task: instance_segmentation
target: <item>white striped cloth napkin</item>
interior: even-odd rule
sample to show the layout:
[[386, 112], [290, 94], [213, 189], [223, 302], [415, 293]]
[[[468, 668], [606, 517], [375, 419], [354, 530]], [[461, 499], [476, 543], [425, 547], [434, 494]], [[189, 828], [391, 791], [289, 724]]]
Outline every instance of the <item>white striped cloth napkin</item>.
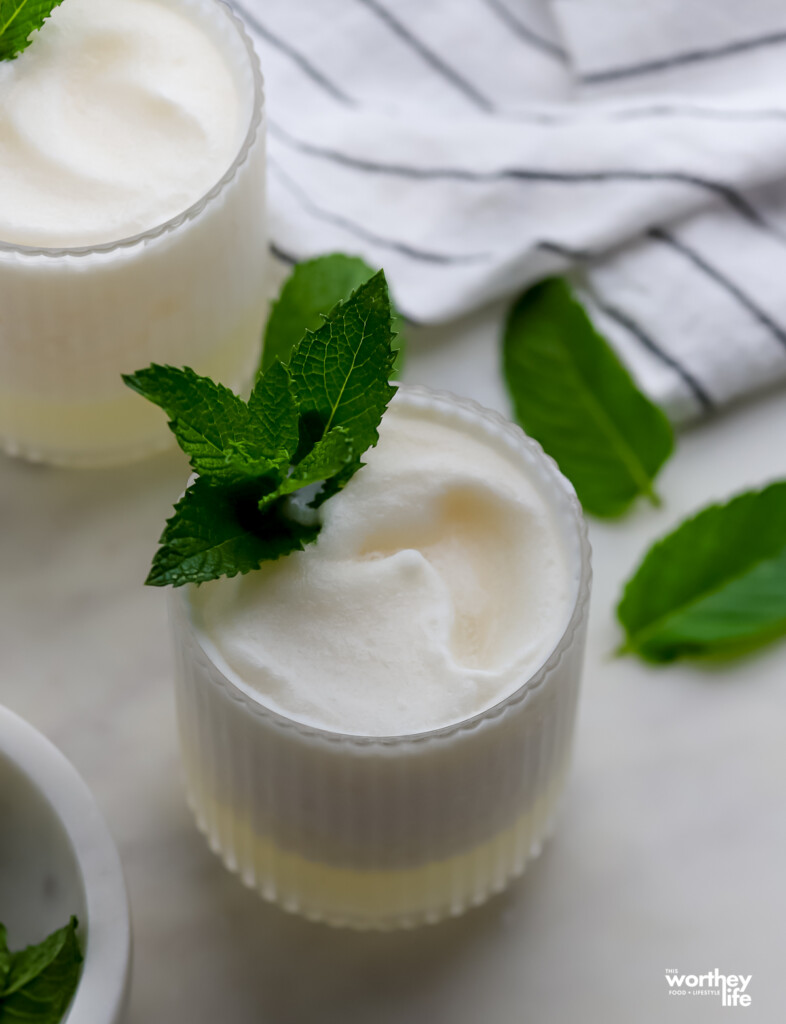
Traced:
[[786, 3], [779, 0], [486, 0], [242, 0], [233, 4], [254, 35], [266, 79], [269, 132], [271, 228], [274, 252], [295, 261], [334, 249], [357, 253], [386, 268], [400, 310], [414, 321], [446, 320], [570, 266], [580, 273], [592, 314], [647, 392], [677, 420], [687, 420], [786, 377]]

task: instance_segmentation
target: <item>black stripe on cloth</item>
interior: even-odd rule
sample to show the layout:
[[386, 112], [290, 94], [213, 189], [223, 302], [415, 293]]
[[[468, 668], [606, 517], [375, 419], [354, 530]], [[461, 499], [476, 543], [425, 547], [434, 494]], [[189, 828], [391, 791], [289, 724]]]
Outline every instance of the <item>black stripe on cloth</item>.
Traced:
[[485, 3], [512, 32], [518, 37], [537, 49], [563, 62], [567, 62], [568, 56], [566, 51], [556, 43], [534, 31], [517, 18], [510, 9], [499, 0], [484, 0]]
[[580, 110], [573, 112], [549, 112], [542, 110], [518, 110], [506, 111], [501, 116], [501, 120], [558, 126], [597, 121], [626, 121], [649, 120], [665, 118], [737, 122], [758, 121], [786, 121], [786, 109], [771, 108], [749, 109], [719, 108], [672, 104], [660, 104], [646, 107], [623, 107], [618, 109], [596, 110]]
[[[754, 209], [754, 207], [749, 203], [750, 210], [754, 210], [755, 217], [751, 217], [746, 214], [745, 219], [752, 224], [766, 233], [773, 241], [782, 246], [786, 245], [786, 235], [780, 227], [770, 221], [764, 216]], [[734, 212], [740, 212], [736, 206], [733, 206]]]
[[639, 182], [668, 181], [700, 188], [724, 200], [748, 220], [761, 226], [769, 227], [758, 212], [747, 199], [727, 184], [680, 171], [659, 171], [628, 169], [617, 169], [594, 171], [557, 171], [528, 168], [505, 168], [489, 171], [475, 171], [459, 168], [431, 168], [389, 163], [351, 156], [333, 149], [297, 139], [276, 123], [269, 122], [270, 133], [292, 148], [308, 155], [328, 160], [352, 169], [370, 173], [404, 177], [416, 180], [452, 180], [472, 182], [488, 182], [500, 180], [510, 180], [564, 184], [599, 183], [620, 181]]
[[300, 186], [273, 161], [269, 159], [268, 165], [303, 208], [316, 218], [335, 225], [356, 236], [381, 247], [395, 251], [412, 259], [437, 264], [461, 264], [487, 261], [490, 257], [489, 253], [462, 254], [447, 254], [421, 249], [404, 242], [379, 235], [360, 224], [335, 212], [327, 210], [313, 202]]
[[648, 351], [676, 373], [692, 393], [704, 412], [709, 412], [714, 408], [714, 404], [708, 393], [694, 375], [683, 366], [680, 362], [667, 352], [629, 316], [617, 308], [605, 303], [593, 291], [593, 300], [598, 309], [611, 319], [620, 325]]
[[269, 243], [269, 249], [272, 255], [278, 260], [291, 266], [298, 264], [301, 260], [279, 246], [275, 241], [271, 240]]
[[512, 109], [498, 112], [498, 119], [502, 122], [509, 122], [556, 126], [572, 125], [581, 123], [648, 120], [667, 118], [734, 122], [763, 121], [786, 121], [786, 109], [771, 108], [749, 109], [719, 108], [672, 104], [661, 104], [644, 107], [623, 107], [616, 109], [581, 109], [570, 111], [559, 111]]
[[[609, 120], [631, 120], [673, 116], [734, 121], [757, 120], [786, 120], [786, 109], [736, 110], [662, 104], [643, 108], [630, 108], [604, 112]], [[288, 43], [262, 25], [258, 18], [236, 0], [230, 0], [232, 6], [254, 31], [271, 45], [287, 55], [309, 77], [333, 98], [346, 105], [357, 106], [357, 101], [345, 92]], [[512, 111], [503, 115], [507, 120], [519, 120], [546, 125], [571, 123], [585, 119], [585, 114], [551, 113], [543, 111]], [[494, 0], [484, 0], [491, 6], [496, 6]]]
[[616, 120], [630, 120], [669, 117], [727, 121], [786, 120], [786, 109], [773, 108], [747, 109], [720, 108], [673, 104], [658, 104], [645, 107], [625, 108], [610, 112], [610, 117]]
[[257, 16], [253, 14], [236, 0], [230, 0], [232, 6], [245, 22], [250, 26], [252, 30], [269, 44], [290, 58], [306, 75], [326, 92], [344, 105], [355, 106], [357, 102], [317, 68], [302, 54], [293, 47], [287, 41], [276, 35], [261, 23]]
[[655, 227], [648, 232], [649, 237], [658, 240], [683, 256], [698, 269], [736, 300], [739, 305], [746, 309], [751, 316], [770, 331], [770, 332], [782, 345], [786, 346], [786, 331], [733, 281], [705, 259], [702, 255], [667, 231]]
[[[318, 258], [318, 254], [308, 257], [297, 257], [289, 251], [284, 249], [275, 242], [271, 240], [269, 244], [269, 249], [272, 255], [280, 261], [291, 266], [295, 266], [307, 259], [314, 259]], [[422, 322], [416, 319], [402, 310], [399, 303], [396, 303], [396, 312], [409, 324], [415, 327], [424, 326]]]
[[585, 84], [596, 84], [645, 75], [689, 64], [713, 60], [764, 47], [783, 44], [786, 40], [786, 29], [751, 38], [734, 41], [714, 47], [700, 48], [675, 54], [671, 56], [638, 63], [585, 73], [578, 76], [580, 81]]
[[[786, 120], [786, 109], [770, 108], [757, 110], [705, 108], [692, 106], [668, 105], [664, 104], [641, 108], [628, 108], [603, 112], [608, 120], [634, 120], [674, 116], [714, 120], [742, 121], [751, 120]], [[284, 53], [316, 83], [335, 99], [345, 105], [358, 106], [357, 101], [346, 93], [290, 45], [261, 24], [258, 18], [235, 0], [230, 0], [233, 7], [254, 31], [274, 47]], [[551, 113], [543, 111], [511, 111], [504, 114], [505, 119], [548, 125], [562, 125], [587, 119], [585, 113]], [[494, 0], [485, 0], [489, 5], [494, 6]]]
[[548, 240], [540, 240], [535, 243], [535, 248], [552, 253], [572, 262], [588, 262], [599, 258], [604, 254], [590, 250], [571, 247], [564, 244]]
[[[615, 307], [605, 304], [593, 289], [592, 297], [596, 306], [611, 319], [619, 324], [644, 347], [677, 373], [695, 397], [704, 411], [709, 411], [713, 406], [712, 400], [698, 380], [671, 355], [663, 349], [631, 318]], [[603, 254], [584, 249], [569, 247], [559, 243], [545, 240], [537, 243], [537, 248], [560, 256], [572, 262], [586, 263], [599, 258]]]
[[496, 107], [484, 94], [433, 51], [407, 27], [376, 0], [357, 0], [376, 15], [391, 31], [414, 51], [418, 53], [428, 66], [472, 102], [475, 107], [488, 113], [494, 112]]

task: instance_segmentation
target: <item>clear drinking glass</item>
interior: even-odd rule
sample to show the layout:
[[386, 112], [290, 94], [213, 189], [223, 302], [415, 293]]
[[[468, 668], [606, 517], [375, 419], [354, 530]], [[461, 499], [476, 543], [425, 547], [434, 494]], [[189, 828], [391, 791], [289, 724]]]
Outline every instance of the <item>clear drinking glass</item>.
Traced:
[[245, 883], [288, 910], [336, 925], [386, 929], [412, 926], [458, 914], [504, 888], [539, 851], [549, 833], [568, 771], [587, 620], [591, 573], [586, 527], [573, 488], [539, 446], [512, 423], [472, 402], [422, 388], [401, 388], [395, 400], [437, 409], [449, 422], [468, 424], [478, 436], [503, 445], [541, 485], [562, 523], [577, 581], [572, 613], [563, 635], [543, 666], [500, 703], [455, 725], [412, 735], [381, 737], [346, 735], [303, 725], [265, 707], [257, 693], [232, 671], [199, 625], [193, 587], [172, 593], [171, 618], [176, 654], [176, 694], [182, 755], [190, 804], [212, 848]]
[[100, 465], [136, 458], [167, 445], [171, 436], [158, 411], [128, 390], [119, 377], [153, 361], [191, 367], [240, 390], [249, 384], [259, 357], [266, 306], [267, 238], [265, 208], [265, 151], [263, 83], [255, 50], [240, 21], [220, 0], [176, 0], [182, 9], [205, 24], [237, 76], [249, 126], [234, 163], [206, 194], [178, 216], [136, 236], [101, 245], [73, 248], [39, 248], [0, 242], [0, 446], [10, 453], [64, 465]]

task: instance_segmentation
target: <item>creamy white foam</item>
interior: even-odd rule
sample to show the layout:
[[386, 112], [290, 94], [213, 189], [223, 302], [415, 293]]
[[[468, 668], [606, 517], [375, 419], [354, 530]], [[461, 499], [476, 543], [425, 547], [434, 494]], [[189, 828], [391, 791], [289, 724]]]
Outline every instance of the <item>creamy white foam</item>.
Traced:
[[265, 208], [265, 156], [261, 83], [249, 41], [225, 6], [215, 0], [64, 0], [18, 60], [0, 63], [0, 241], [59, 248], [118, 241], [177, 218], [174, 225], [129, 245], [101, 248], [78, 256], [13, 252], [0, 244], [0, 446], [9, 452], [65, 464], [93, 465], [124, 461], [172, 443], [161, 412], [128, 391], [119, 376], [151, 362], [187, 365], [239, 391], [248, 386], [259, 358], [259, 338], [265, 315], [268, 254]]
[[232, 670], [270, 707], [304, 723], [340, 732], [370, 735], [402, 735], [441, 727], [477, 714], [516, 690], [548, 657], [565, 631], [575, 599], [578, 578], [566, 545], [564, 521], [543, 494], [542, 484], [506, 451], [479, 432], [447, 423], [439, 413], [393, 402], [382, 422], [379, 443], [345, 490], [324, 505], [324, 524], [317, 544], [245, 576], [199, 587], [195, 599], [201, 624]]
[[241, 147], [249, 116], [232, 67], [207, 25], [170, 0], [65, 0], [19, 59], [0, 63], [0, 241], [48, 247], [89, 245], [123, 239], [163, 223], [189, 208], [220, 179]]

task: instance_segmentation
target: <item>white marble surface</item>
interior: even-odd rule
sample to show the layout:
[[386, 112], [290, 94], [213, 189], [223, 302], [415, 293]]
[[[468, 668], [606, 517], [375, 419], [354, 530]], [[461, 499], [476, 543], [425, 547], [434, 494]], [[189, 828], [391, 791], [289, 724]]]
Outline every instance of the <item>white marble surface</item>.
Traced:
[[[660, 481], [664, 508], [640, 507], [622, 523], [591, 525], [596, 577], [587, 664], [573, 775], [558, 832], [543, 856], [511, 891], [459, 920], [414, 932], [379, 936], [337, 932], [289, 917], [242, 888], [207, 849], [184, 804], [179, 774], [163, 593], [141, 586], [161, 526], [187, 475], [184, 459], [174, 452], [120, 471], [69, 472], [0, 459], [0, 699], [48, 734], [73, 761], [93, 789], [117, 840], [128, 878], [137, 952], [130, 1024], [531, 1024], [709, 1022], [734, 1014], [768, 1024], [786, 1019], [786, 992], [780, 975], [786, 941], [786, 728], [786, 643], [714, 672], [686, 665], [659, 670], [609, 656], [619, 638], [612, 612], [621, 585], [650, 541], [704, 502], [786, 474], [786, 402], [781, 391], [687, 432]], [[450, 327], [419, 332], [410, 349], [407, 379], [457, 391], [505, 411], [507, 407], [497, 368], [499, 308]], [[669, 998], [663, 972], [671, 967], [687, 972], [751, 973], [751, 1008], [723, 1011], [715, 997]]]

